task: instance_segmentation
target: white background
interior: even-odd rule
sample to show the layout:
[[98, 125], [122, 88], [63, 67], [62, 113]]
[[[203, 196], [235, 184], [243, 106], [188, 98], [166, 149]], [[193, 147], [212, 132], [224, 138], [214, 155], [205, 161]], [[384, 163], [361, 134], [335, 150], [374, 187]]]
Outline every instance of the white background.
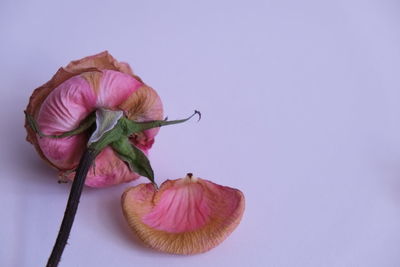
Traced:
[[[24, 141], [23, 113], [32, 90], [47, 81], [57, 69], [72, 60], [107, 50], [120, 60], [129, 62], [137, 74], [158, 91], [164, 103], [166, 115], [171, 119], [184, 117], [197, 108], [203, 112], [203, 120], [161, 129], [150, 157], [159, 182], [184, 176], [187, 171], [220, 184], [240, 188], [246, 195], [246, 211], [241, 224], [223, 244], [207, 253], [193, 256], [178, 256], [159, 253], [145, 247], [132, 235], [123, 218], [119, 204], [121, 194], [128, 184], [104, 189], [85, 188], [71, 236], [60, 266], [328, 266], [400, 266], [400, 15], [400, 2], [387, 0], [364, 1], [358, 0], [320, 1], [316, 0], [222, 1], [38, 1], [1, 0], [0, 5], [0, 117], [1, 121], [0, 196], [0, 266], [44, 266], [53, 245], [65, 207], [70, 185], [57, 185], [56, 172], [41, 161], [31, 145]], [[143, 178], [129, 185], [147, 181]]]

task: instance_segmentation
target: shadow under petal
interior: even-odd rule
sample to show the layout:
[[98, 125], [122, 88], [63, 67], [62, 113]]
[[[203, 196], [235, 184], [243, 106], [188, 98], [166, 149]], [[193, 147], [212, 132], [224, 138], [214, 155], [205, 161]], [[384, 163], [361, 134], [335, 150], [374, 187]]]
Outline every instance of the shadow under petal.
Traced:
[[102, 208], [106, 209], [108, 221], [104, 221], [108, 230], [112, 231], [112, 233], [120, 237], [123, 242], [128, 246], [137, 251], [140, 251], [148, 253], [158, 253], [158, 252], [146, 246], [129, 227], [124, 217], [121, 206], [121, 195], [126, 185], [123, 184], [114, 188], [112, 193], [103, 195], [99, 204]]

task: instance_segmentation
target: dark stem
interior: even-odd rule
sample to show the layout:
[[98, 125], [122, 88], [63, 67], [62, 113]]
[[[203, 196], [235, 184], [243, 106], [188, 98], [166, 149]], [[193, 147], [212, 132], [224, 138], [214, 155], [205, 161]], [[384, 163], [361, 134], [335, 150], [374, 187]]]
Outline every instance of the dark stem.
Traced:
[[97, 151], [92, 148], [88, 148], [82, 156], [74, 178], [66, 208], [61, 226], [54, 246], [51, 254], [49, 258], [46, 267], [57, 267], [68, 239], [72, 226], [76, 213], [78, 206], [84, 183], [86, 179], [87, 174], [92, 163], [96, 157]]

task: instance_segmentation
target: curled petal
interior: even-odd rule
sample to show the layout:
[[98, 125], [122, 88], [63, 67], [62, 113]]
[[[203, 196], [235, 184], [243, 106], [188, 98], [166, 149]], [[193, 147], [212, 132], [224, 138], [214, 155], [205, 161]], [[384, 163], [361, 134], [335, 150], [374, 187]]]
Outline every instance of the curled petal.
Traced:
[[110, 55], [107, 50], [103, 52], [77, 60], [70, 62], [65, 68], [66, 71], [76, 73], [80, 73], [85, 72], [89, 69], [94, 69], [103, 70], [107, 69], [122, 72], [128, 74], [133, 75], [132, 70], [128, 64], [123, 62], [119, 62]]
[[[131, 120], [139, 122], [154, 120], [159, 120], [163, 119], [163, 108], [162, 103], [158, 95], [154, 89], [146, 85], [142, 85], [121, 104], [119, 108], [125, 111], [126, 116]], [[146, 151], [151, 147], [154, 142], [154, 138], [157, 134], [160, 128], [153, 128], [137, 134], [131, 137], [132, 142], [142, 150]]]
[[[36, 118], [42, 104], [49, 94], [57, 87], [62, 83], [68, 79], [74, 76], [75, 74], [67, 72], [61, 67], [57, 72], [52, 78], [52, 79], [40, 87], [35, 89], [29, 100], [28, 105], [26, 109], [26, 113], [31, 115], [32, 117]], [[37, 136], [34, 130], [29, 125], [28, 121], [25, 121], [25, 126], [27, 133], [27, 138], [26, 136], [27, 141], [33, 144], [38, 153], [44, 161], [57, 168], [57, 166], [47, 159], [40, 147]]]
[[127, 189], [122, 196], [122, 207], [124, 215], [130, 226], [144, 243], [151, 247], [164, 252], [175, 254], [192, 254], [205, 252], [221, 243], [238, 225], [244, 212], [244, 197], [241, 191], [229, 187], [218, 185], [210, 181], [188, 175], [186, 178], [165, 181], [158, 192], [151, 184], [142, 184]]
[[[131, 172], [128, 167], [115, 153], [111, 147], [107, 147], [97, 156], [94, 163], [91, 167], [86, 178], [85, 183], [86, 185], [91, 187], [98, 188], [110, 186], [134, 180], [140, 177], [137, 173]], [[71, 180], [74, 178], [74, 172], [65, 171], [59, 173], [62, 180], [68, 179]]]

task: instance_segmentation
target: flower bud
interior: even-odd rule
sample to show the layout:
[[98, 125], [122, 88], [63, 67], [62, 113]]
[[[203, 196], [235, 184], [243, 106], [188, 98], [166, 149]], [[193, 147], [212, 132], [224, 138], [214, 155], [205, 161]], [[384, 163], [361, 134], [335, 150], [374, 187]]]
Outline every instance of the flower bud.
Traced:
[[[100, 108], [111, 110], [122, 110], [128, 119], [140, 122], [145, 121], [159, 120], [163, 118], [163, 110], [161, 100], [155, 91], [144, 83], [138, 76], [134, 75], [129, 65], [116, 61], [107, 51], [96, 55], [73, 61], [65, 67], [58, 70], [51, 80], [34, 91], [27, 106], [26, 113], [35, 119], [41, 131], [46, 135], [59, 135], [77, 128], [86, 118]], [[42, 158], [53, 166], [58, 169], [61, 178], [73, 179], [75, 169], [87, 145], [88, 139], [93, 129], [76, 135], [60, 138], [40, 137], [26, 122], [25, 126], [28, 132], [27, 140], [33, 144]], [[107, 146], [97, 157], [86, 178], [86, 185], [94, 187], [102, 187], [132, 181], [140, 176], [130, 171], [126, 164], [116, 154], [111, 148]], [[130, 142], [147, 154], [153, 143], [159, 128], [153, 128], [129, 137]]]
[[205, 252], [221, 243], [238, 225], [244, 212], [245, 203], [243, 193], [236, 189], [219, 185], [207, 180], [193, 177], [191, 173], [184, 178], [175, 180], [168, 180], [162, 184], [158, 192], [151, 184], [142, 184], [127, 189], [122, 196], [122, 207], [124, 215], [129, 225], [144, 243], [151, 247], [164, 252], [175, 254], [192, 254]]

